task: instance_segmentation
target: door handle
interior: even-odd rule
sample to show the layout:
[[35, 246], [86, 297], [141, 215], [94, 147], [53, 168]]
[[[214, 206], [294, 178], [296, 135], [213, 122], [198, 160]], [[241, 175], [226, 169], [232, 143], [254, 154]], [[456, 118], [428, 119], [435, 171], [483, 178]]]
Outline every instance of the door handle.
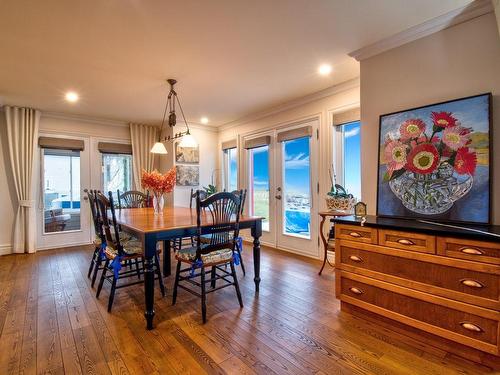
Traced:
[[278, 200], [281, 200], [282, 198], [282, 196], [281, 195], [277, 195], [274, 197]]
[[85, 196], [82, 198], [86, 201], [89, 199], [87, 198], [89, 197]]

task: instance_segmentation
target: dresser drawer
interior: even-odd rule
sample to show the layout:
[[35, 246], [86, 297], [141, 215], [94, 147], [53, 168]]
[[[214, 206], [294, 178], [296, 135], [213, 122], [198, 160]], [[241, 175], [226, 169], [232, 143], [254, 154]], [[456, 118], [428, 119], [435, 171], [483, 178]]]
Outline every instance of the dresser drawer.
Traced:
[[467, 240], [455, 238], [441, 237], [437, 237], [437, 254], [445, 256], [487, 263], [500, 265], [500, 243], [487, 242]]
[[435, 252], [435, 236], [416, 233], [409, 232], [380, 229], [378, 234], [379, 244], [385, 246], [401, 249], [434, 254]]
[[364, 250], [349, 246], [342, 243], [340, 247], [340, 256], [341, 268], [351, 272], [355, 272], [389, 282], [438, 295], [489, 308], [500, 309], [500, 276], [495, 274], [482, 272], [412, 259], [380, 253], [373, 247], [374, 251]]
[[[394, 288], [390, 289], [383, 286], [383, 282], [378, 281], [374, 284], [359, 281], [358, 276], [342, 272], [340, 290], [341, 300], [396, 320], [422, 330], [495, 354], [498, 354], [498, 334], [499, 324], [498, 319], [484, 317], [474, 313], [460, 311], [451, 307], [431, 302], [408, 295], [404, 293], [404, 288]], [[370, 282], [369, 278], [360, 278], [362, 280]]]
[[359, 242], [377, 244], [377, 229], [373, 229], [368, 227], [364, 227], [351, 225], [339, 224], [335, 224], [335, 239], [345, 239]]

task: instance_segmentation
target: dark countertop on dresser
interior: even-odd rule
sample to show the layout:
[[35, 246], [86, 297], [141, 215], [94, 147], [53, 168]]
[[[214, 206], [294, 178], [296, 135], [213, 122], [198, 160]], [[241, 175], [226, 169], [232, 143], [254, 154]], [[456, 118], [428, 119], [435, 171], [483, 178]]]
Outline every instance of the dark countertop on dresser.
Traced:
[[[500, 242], [500, 225], [475, 225], [459, 223], [440, 223], [443, 225], [424, 223], [415, 219], [401, 219], [380, 217], [368, 215], [362, 226], [411, 232], [418, 232], [433, 235], [452, 237], [456, 237], [494, 242]], [[334, 217], [330, 220], [335, 223], [353, 225], [361, 225], [362, 218], [354, 216]]]

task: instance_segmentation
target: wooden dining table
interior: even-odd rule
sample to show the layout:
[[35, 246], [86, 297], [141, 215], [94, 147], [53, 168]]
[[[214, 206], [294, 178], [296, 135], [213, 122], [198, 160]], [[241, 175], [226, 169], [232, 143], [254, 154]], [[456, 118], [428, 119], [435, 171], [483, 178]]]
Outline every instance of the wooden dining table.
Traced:
[[[116, 210], [116, 216], [117, 222], [123, 230], [133, 234], [142, 240], [144, 252], [144, 265], [145, 269], [144, 276], [145, 300], [145, 316], [148, 330], [153, 329], [153, 321], [155, 313], [154, 308], [154, 258], [158, 242], [162, 241], [164, 245], [163, 264], [163, 276], [169, 276], [171, 272], [170, 261], [171, 257], [170, 250], [170, 241], [179, 238], [195, 236], [197, 229], [197, 219], [196, 210], [184, 207], [165, 207], [162, 213], [155, 213], [152, 208], [141, 208]], [[255, 292], [259, 293], [260, 273], [260, 238], [262, 234], [262, 217], [240, 215], [240, 229], [250, 229], [253, 242], [254, 276]], [[208, 215], [202, 214], [202, 234], [208, 234], [211, 221]]]

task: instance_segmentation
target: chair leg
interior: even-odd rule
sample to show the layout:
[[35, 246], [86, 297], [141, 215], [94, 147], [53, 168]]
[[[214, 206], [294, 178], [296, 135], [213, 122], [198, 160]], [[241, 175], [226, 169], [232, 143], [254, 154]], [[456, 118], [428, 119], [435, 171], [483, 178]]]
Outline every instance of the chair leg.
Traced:
[[162, 276], [160, 267], [160, 263], [158, 254], [155, 254], [155, 263], [156, 271], [155, 271], [158, 277], [159, 281], [160, 289], [163, 297], [165, 297], [165, 288]]
[[140, 269], [139, 266], [137, 257], [134, 261], [137, 275], [138, 279], [141, 279]]
[[96, 294], [96, 298], [99, 298], [100, 293], [102, 289], [106, 274], [108, 270], [109, 263], [109, 259], [106, 259], [102, 272], [98, 287]]
[[87, 277], [90, 278], [92, 273], [93, 268], [97, 258], [98, 254], [98, 252], [99, 248], [96, 248], [93, 253], [89, 268]]
[[178, 261], [176, 269], [175, 281], [174, 284], [172, 301], [172, 305], [174, 305], [176, 304], [177, 292], [179, 282], [181, 263], [181, 261]]
[[216, 286], [216, 267], [214, 266], [212, 266], [211, 273], [211, 288], [215, 288]]
[[91, 286], [93, 289], [96, 280], [99, 269], [102, 265], [102, 263], [103, 263], [99, 253], [97, 255], [97, 259], [95, 264], [92, 277]]
[[236, 248], [239, 257], [240, 263], [243, 273], [244, 277], [246, 274], [245, 267], [243, 261], [243, 259], [241, 255], [241, 250], [239, 246], [237, 244]]
[[201, 268], [201, 294], [202, 294], [201, 298], [202, 316], [202, 320], [205, 325], [206, 321], [206, 296], [205, 277], [205, 270], [203, 266]]
[[110, 293], [109, 297], [108, 306], [108, 313], [112, 311], [111, 310], [114, 299], [116, 289], [116, 285], [118, 278], [113, 275], [113, 279]]
[[243, 308], [243, 305], [241, 293], [239, 288], [239, 284], [238, 282], [234, 264], [233, 260], [232, 262], [231, 260], [230, 265], [232, 274], [237, 295], [239, 303], [241, 308]]

